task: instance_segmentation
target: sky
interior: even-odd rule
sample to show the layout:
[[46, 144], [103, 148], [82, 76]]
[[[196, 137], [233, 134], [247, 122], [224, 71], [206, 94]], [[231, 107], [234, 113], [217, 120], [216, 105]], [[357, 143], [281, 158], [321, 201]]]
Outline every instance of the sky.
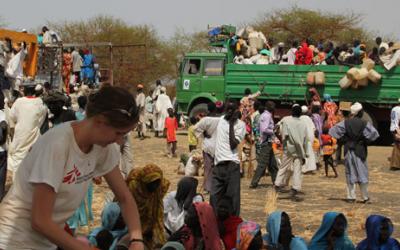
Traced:
[[209, 25], [230, 24], [239, 26], [247, 22], [251, 22], [264, 13], [272, 10], [286, 8], [296, 5], [303, 8], [336, 13], [348, 13], [352, 11], [363, 15], [362, 26], [379, 35], [393, 37], [400, 40], [400, 0], [394, 0], [272, 0], [181, 0], [90, 0], [70, 0], [66, 1], [54, 0], [20, 0], [16, 1], [2, 1], [0, 15], [2, 21], [6, 23], [8, 28], [15, 29], [25, 28], [29, 30], [42, 26], [47, 21], [64, 21], [85, 20], [100, 14], [109, 15], [120, 18], [131, 25], [144, 24], [152, 25], [162, 37], [167, 38], [171, 37], [177, 28], [182, 28], [188, 32], [204, 30]]

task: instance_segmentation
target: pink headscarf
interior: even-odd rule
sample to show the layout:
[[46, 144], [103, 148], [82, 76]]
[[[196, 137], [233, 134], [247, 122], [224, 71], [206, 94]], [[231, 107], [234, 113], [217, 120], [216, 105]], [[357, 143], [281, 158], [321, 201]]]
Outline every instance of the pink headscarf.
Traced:
[[[204, 202], [196, 202], [194, 204], [199, 220], [205, 245], [205, 250], [222, 250], [222, 243], [219, 234], [217, 221], [212, 207], [208, 203]], [[194, 242], [193, 235], [191, 235], [188, 241], [185, 242], [185, 249], [194, 249]]]

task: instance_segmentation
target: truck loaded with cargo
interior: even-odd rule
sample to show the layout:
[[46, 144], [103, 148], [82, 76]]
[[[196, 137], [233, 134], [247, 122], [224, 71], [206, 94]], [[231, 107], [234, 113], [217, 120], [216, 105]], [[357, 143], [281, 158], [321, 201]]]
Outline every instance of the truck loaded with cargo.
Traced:
[[[378, 144], [389, 144], [393, 141], [389, 130], [390, 122], [390, 111], [393, 106], [399, 103], [400, 93], [400, 67], [392, 66], [390, 70], [382, 66], [376, 64], [370, 59], [363, 60], [360, 65], [334, 65], [312, 64], [307, 65], [269, 64], [254, 64], [255, 57], [261, 58], [263, 53], [261, 46], [248, 46], [246, 56], [238, 56], [236, 44], [240, 42], [234, 34], [237, 33], [235, 27], [222, 25], [217, 31], [213, 30], [210, 36], [210, 45], [221, 48], [219, 52], [202, 52], [186, 54], [179, 69], [179, 76], [176, 83], [178, 111], [189, 116], [193, 116], [206, 111], [208, 102], [224, 101], [229, 98], [239, 100], [244, 96], [244, 91], [247, 87], [256, 93], [260, 85], [265, 85], [264, 93], [258, 98], [262, 101], [273, 100], [276, 104], [275, 118], [279, 119], [290, 113], [290, 108], [293, 103], [307, 104], [310, 99], [310, 88], [315, 88], [321, 96], [328, 93], [335, 102], [360, 102], [365, 110], [365, 119], [370, 120], [378, 130], [381, 136]], [[266, 39], [259, 35], [258, 42]], [[249, 35], [246, 40], [251, 43]]]

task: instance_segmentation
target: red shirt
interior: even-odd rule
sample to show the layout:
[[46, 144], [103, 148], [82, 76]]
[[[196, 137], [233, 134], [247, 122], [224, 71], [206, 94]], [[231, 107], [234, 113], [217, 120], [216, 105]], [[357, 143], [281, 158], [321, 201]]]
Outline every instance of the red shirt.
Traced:
[[176, 131], [178, 128], [178, 123], [176, 118], [174, 117], [168, 117], [165, 119], [165, 123], [164, 127], [166, 130], [166, 134], [168, 144], [170, 142], [176, 142]]

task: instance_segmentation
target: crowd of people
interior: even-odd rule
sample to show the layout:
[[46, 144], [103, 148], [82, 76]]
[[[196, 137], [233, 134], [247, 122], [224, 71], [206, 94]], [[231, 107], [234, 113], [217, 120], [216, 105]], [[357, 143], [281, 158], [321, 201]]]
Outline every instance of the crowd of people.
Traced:
[[[234, 59], [234, 63], [239, 64], [274, 64], [297, 65], [357, 65], [361, 64], [365, 58], [369, 58], [373, 60], [376, 65], [381, 65], [387, 70], [391, 70], [399, 63], [400, 55], [400, 43], [388, 42], [383, 41], [381, 37], [376, 37], [374, 48], [367, 48], [367, 45], [356, 39], [352, 44], [340, 44], [335, 46], [334, 42], [321, 40], [317, 42], [307, 39], [302, 42], [294, 41], [290, 44], [286, 44], [282, 42], [277, 43], [271, 38], [267, 40], [264, 35], [258, 38], [260, 40], [254, 49], [252, 43], [258, 39], [252, 41], [250, 35], [255, 32], [251, 30], [249, 34], [234, 35], [230, 40], [230, 44], [234, 49], [236, 55]], [[248, 36], [247, 41], [245, 36]]]

